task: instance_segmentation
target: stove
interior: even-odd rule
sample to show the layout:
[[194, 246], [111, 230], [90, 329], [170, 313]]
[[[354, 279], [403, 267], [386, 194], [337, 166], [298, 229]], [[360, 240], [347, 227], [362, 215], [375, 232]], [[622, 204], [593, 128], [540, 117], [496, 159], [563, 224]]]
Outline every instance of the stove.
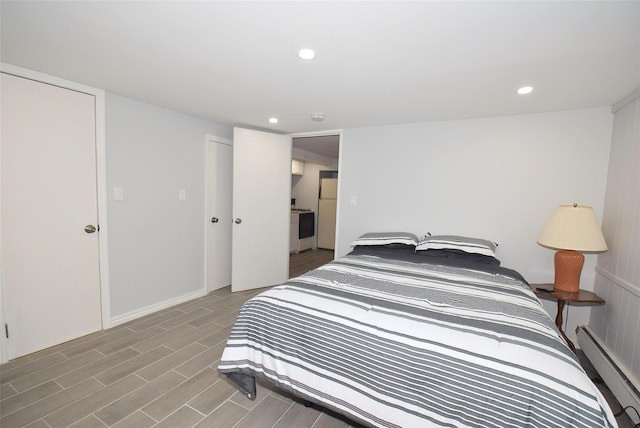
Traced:
[[313, 248], [315, 231], [315, 214], [313, 210], [301, 208], [291, 208], [291, 215], [290, 246], [290, 252], [295, 252], [295, 253]]

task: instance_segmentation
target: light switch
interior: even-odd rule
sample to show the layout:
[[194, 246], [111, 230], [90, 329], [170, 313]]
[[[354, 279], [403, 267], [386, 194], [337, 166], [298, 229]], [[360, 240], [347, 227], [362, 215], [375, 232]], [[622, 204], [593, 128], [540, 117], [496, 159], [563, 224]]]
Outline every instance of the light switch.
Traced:
[[181, 201], [185, 201], [187, 197], [186, 193], [186, 189], [180, 189], [179, 192], [179, 200]]
[[125, 200], [124, 199], [124, 195], [123, 188], [119, 187], [117, 187], [113, 189], [114, 193], [114, 200], [119, 201]]
[[350, 205], [353, 206], [357, 206], [357, 196], [353, 195], [352, 195], [350, 199]]

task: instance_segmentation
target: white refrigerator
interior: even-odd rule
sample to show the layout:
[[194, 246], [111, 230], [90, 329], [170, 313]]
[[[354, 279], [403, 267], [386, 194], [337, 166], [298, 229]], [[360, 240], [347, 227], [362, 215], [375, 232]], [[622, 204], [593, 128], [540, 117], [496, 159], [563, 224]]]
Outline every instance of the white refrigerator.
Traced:
[[318, 248], [335, 250], [336, 217], [337, 197], [337, 178], [322, 178], [318, 211], [318, 227], [317, 246]]

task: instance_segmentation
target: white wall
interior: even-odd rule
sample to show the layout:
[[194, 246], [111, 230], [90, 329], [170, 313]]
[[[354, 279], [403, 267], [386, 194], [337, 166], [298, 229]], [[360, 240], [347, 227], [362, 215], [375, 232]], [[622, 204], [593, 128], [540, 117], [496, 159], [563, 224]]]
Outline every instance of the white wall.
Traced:
[[[113, 319], [130, 317], [142, 311], [205, 290], [204, 270], [205, 172], [205, 135], [209, 134], [231, 139], [233, 132], [231, 128], [113, 94], [106, 94], [106, 145], [108, 197], [111, 313]], [[113, 191], [117, 187], [123, 188], [124, 200], [115, 202]], [[186, 200], [179, 201], [179, 189], [186, 189]]]
[[625, 368], [627, 375], [635, 377], [636, 388], [640, 385], [640, 297], [640, 88], [627, 99], [616, 106], [610, 161], [603, 218], [603, 232], [607, 239], [609, 251], [598, 256], [595, 291], [607, 301], [606, 305], [593, 310], [589, 324], [609, 352], [617, 358], [619, 364]]
[[[536, 245], [536, 240], [557, 205], [576, 202], [592, 206], [600, 220], [603, 206], [611, 135], [612, 116], [608, 108], [550, 113], [351, 129], [344, 129], [341, 144], [341, 167], [337, 257], [350, 251], [350, 242], [366, 231], [406, 231], [418, 234], [458, 234], [490, 239], [499, 243], [497, 254], [503, 265], [518, 270], [531, 282], [553, 282], [553, 251]], [[590, 307], [571, 307], [566, 332], [574, 340], [574, 325], [587, 323]], [[592, 290], [596, 256], [587, 254], [580, 287]], [[555, 317], [555, 304], [545, 301], [545, 308]], [[351, 204], [352, 196], [356, 198], [356, 207]]]
[[298, 176], [292, 175], [292, 188], [291, 197], [296, 199], [296, 207], [301, 208], [309, 208], [317, 212], [319, 195], [319, 171], [334, 171], [337, 169], [316, 163], [310, 162], [305, 162], [304, 173], [302, 176]]

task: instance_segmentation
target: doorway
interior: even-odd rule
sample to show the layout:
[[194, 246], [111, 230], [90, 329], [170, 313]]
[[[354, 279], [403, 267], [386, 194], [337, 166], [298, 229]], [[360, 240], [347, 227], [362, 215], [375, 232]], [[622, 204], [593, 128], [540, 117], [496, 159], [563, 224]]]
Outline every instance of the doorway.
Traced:
[[[326, 231], [322, 224], [321, 214], [326, 214], [326, 203], [321, 202], [322, 197], [321, 186], [321, 180], [325, 178], [337, 178], [338, 172], [341, 132], [340, 130], [320, 132], [312, 132], [292, 135], [292, 149], [293, 163], [302, 163], [302, 168], [292, 168], [291, 188], [292, 208], [299, 212], [303, 210], [310, 211], [314, 214], [314, 229], [313, 244], [303, 252], [296, 251], [296, 246], [291, 246], [290, 263], [290, 276], [296, 276], [334, 259], [333, 249], [335, 240], [335, 231], [330, 239], [331, 244], [327, 245], [321, 238], [321, 234], [326, 237]], [[337, 195], [334, 195], [334, 207], [337, 203]], [[291, 231], [292, 235], [297, 228], [292, 227]], [[297, 241], [292, 239], [292, 243]], [[296, 216], [292, 215], [292, 219]]]

